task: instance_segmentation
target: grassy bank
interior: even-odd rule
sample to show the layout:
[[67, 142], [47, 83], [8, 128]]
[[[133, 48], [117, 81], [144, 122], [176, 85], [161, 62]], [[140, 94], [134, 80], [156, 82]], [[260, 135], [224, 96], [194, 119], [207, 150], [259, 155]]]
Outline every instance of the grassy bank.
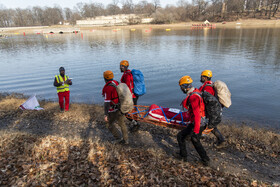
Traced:
[[280, 135], [268, 130], [230, 124], [221, 124], [219, 128], [227, 139], [227, 146], [221, 150], [212, 146], [216, 139], [211, 135], [205, 137], [202, 141], [212, 161], [211, 167], [203, 167], [200, 163], [196, 152], [190, 143], [188, 146], [190, 162], [184, 162], [173, 156], [178, 149], [176, 138], [177, 130], [164, 128], [142, 123], [139, 133], [129, 134], [130, 145], [124, 146], [111, 143], [113, 138], [106, 128], [103, 119], [103, 108], [97, 105], [71, 104], [69, 112], [60, 113], [58, 103], [41, 101], [40, 105], [46, 110], [38, 111], [23, 111], [17, 108], [26, 100], [20, 95], [0, 95], [0, 185], [33, 186], [61, 185], [82, 186], [96, 185], [103, 186], [155, 186], [194, 185], [217, 186], [262, 186], [279, 184], [279, 165]]

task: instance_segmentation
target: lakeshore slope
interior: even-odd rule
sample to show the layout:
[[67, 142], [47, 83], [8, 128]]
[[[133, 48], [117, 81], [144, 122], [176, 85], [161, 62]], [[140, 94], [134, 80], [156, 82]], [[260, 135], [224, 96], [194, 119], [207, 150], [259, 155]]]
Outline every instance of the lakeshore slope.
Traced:
[[39, 101], [44, 110], [38, 111], [23, 111], [18, 108], [26, 99], [21, 95], [10, 95], [0, 94], [0, 185], [17, 186], [72, 185], [83, 186], [91, 185], [105, 186], [116, 185], [129, 186], [149, 186], [153, 185], [166, 186], [182, 185], [187, 186], [199, 185], [216, 186], [256, 186], [279, 185], [280, 177], [280, 161], [279, 157], [280, 143], [280, 135], [270, 130], [249, 127], [245, 125], [232, 124], [229, 122], [221, 124], [219, 128], [228, 140], [224, 148], [219, 149], [214, 146], [215, 138], [212, 134], [203, 138], [202, 142], [212, 161], [210, 167], [205, 167], [200, 164], [198, 156], [192, 145], [188, 142], [189, 158], [188, 162], [184, 162], [175, 156], [178, 149], [176, 138], [177, 130], [154, 126], [149, 124], [141, 123], [140, 131], [129, 135], [130, 145], [124, 146], [112, 143], [113, 138], [105, 126], [103, 119], [103, 106], [74, 103], [70, 105], [70, 112], [60, 113], [58, 103], [43, 101]]

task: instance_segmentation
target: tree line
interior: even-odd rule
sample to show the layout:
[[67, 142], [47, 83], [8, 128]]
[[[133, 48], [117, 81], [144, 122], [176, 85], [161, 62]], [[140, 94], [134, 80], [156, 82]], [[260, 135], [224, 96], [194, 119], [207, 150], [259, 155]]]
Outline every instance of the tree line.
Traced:
[[10, 9], [5, 8], [4, 5], [0, 5], [0, 27], [29, 26], [46, 26], [59, 24], [65, 22], [75, 25], [77, 19], [78, 20], [92, 18], [99, 16], [104, 16], [122, 14], [136, 14], [142, 17], [152, 17], [155, 24], [170, 23], [185, 21], [201, 21], [207, 19], [211, 21], [232, 21], [243, 17], [260, 18], [270, 19], [276, 16], [279, 11], [280, 0], [192, 0], [192, 2], [188, 2], [187, 0], [178, 0], [175, 5], [168, 5], [164, 7], [161, 7], [160, 0], [152, 0], [149, 2], [146, 0], [141, 1], [136, 4], [131, 0], [112, 0], [112, 2], [106, 6], [101, 3], [77, 3], [73, 9], [67, 8], [62, 8], [58, 6], [50, 7], [42, 7], [36, 6], [23, 9], [22, 8]]

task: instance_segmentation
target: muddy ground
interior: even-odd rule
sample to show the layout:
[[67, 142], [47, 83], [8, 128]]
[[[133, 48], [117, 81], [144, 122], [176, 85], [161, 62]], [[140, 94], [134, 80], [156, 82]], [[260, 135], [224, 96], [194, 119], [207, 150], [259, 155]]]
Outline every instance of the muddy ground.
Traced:
[[179, 149], [176, 139], [177, 130], [142, 123], [139, 132], [129, 134], [130, 144], [126, 146], [112, 143], [113, 137], [106, 128], [103, 119], [103, 108], [97, 105], [71, 104], [69, 112], [59, 113], [58, 103], [42, 101], [40, 103], [45, 110], [39, 111], [23, 111], [17, 108], [26, 100], [21, 96], [15, 95], [1, 95], [0, 100], [0, 185], [43, 186], [61, 186], [65, 185], [78, 186], [88, 186], [92, 185], [107, 186], [198, 186], [280, 186], [280, 135], [270, 130], [249, 127], [245, 125], [241, 126], [228, 122], [220, 124], [219, 128], [227, 140], [226, 146], [219, 149], [215, 147], [215, 137], [211, 135], [203, 137], [202, 142], [211, 160], [210, 166], [206, 167], [200, 164], [199, 157], [192, 144], [188, 142], [189, 158], [188, 162], [181, 161], [176, 155]]

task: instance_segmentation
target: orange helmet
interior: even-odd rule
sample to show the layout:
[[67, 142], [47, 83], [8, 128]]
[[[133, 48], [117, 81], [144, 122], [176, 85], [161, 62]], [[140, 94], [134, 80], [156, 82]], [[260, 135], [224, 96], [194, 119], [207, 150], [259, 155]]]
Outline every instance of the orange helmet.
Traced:
[[109, 80], [114, 78], [114, 75], [112, 71], [110, 70], [108, 70], [104, 72], [103, 75], [105, 79]]
[[201, 76], [203, 76], [211, 78], [212, 76], [212, 71], [210, 70], [204, 70], [201, 74]]
[[128, 67], [129, 66], [129, 62], [127, 60], [123, 60], [120, 62], [120, 66], [121, 65]]
[[191, 77], [189, 76], [184, 76], [180, 78], [179, 83], [180, 86], [184, 84], [191, 84], [193, 81]]

